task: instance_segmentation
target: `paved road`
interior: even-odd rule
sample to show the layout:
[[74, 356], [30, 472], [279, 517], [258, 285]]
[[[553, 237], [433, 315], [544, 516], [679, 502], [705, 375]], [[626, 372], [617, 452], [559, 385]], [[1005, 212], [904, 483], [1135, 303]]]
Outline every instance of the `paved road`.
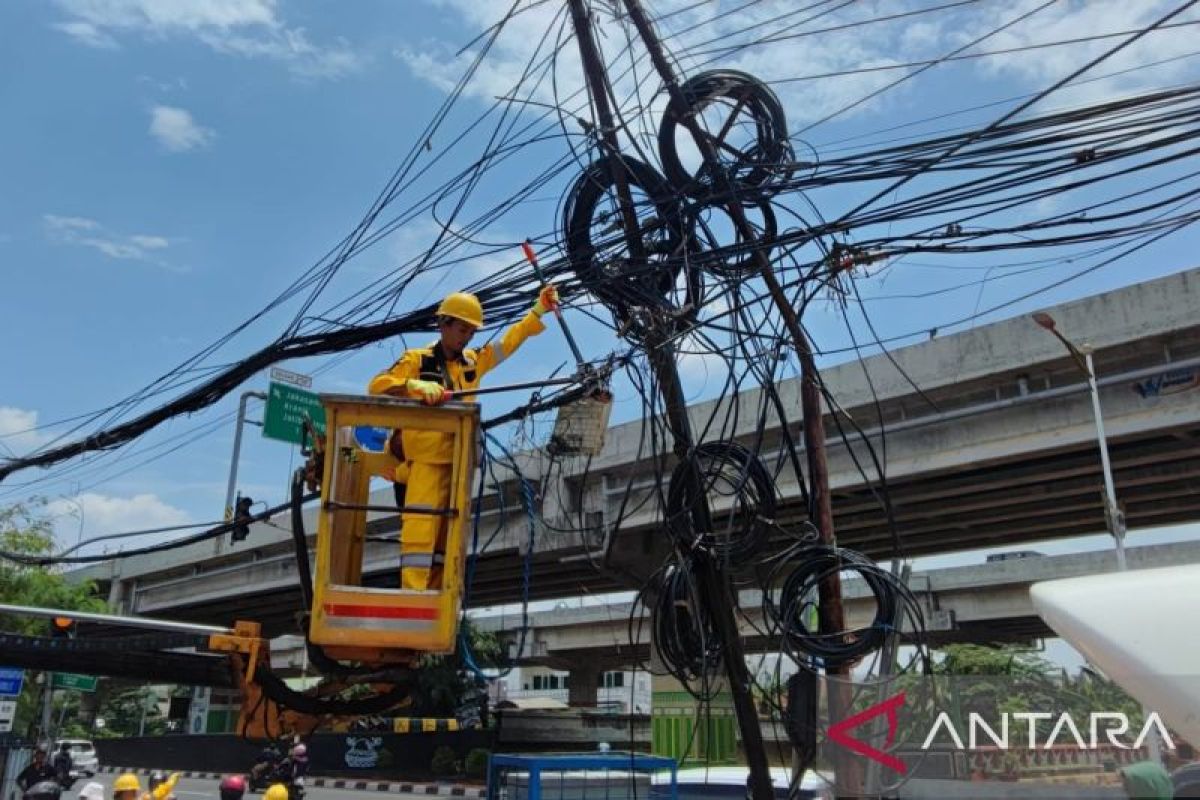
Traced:
[[[313, 787], [306, 790], [306, 800], [365, 800], [372, 796], [380, 796], [432, 800], [436, 799], [428, 795], [371, 792], [349, 789], [330, 789]], [[179, 800], [219, 800], [218, 781], [192, 778], [182, 778], [176, 786], [175, 794]], [[116, 775], [102, 774], [93, 779], [105, 786], [106, 797], [111, 797], [111, 785]], [[75, 783], [69, 799], [74, 800], [88, 780], [82, 779]], [[245, 800], [261, 800], [261, 795], [248, 793]], [[143, 791], [146, 787], [144, 775], [138, 779], [142, 782]], [[63, 800], [68, 800], [68, 795], [64, 795]]]

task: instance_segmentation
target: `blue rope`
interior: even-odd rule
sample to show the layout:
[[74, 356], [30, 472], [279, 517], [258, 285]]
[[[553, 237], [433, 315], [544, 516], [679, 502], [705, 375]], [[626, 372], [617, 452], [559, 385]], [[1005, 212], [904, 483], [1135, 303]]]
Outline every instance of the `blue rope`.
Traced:
[[[532, 580], [532, 563], [536, 541], [536, 517], [534, 507], [534, 492], [532, 483], [524, 477], [511, 453], [490, 434], [485, 434], [480, 465], [481, 477], [472, 515], [472, 549], [466, 564], [464, 586], [463, 619], [473, 583], [476, 561], [489, 546], [502, 529], [506, 513], [503, 490], [494, 473], [494, 464], [497, 460], [488, 451], [489, 442], [499, 449], [518, 478], [522, 503], [527, 514], [529, 537], [522, 569], [522, 623], [519, 636], [517, 654], [523, 653], [529, 628], [528, 604]], [[500, 504], [500, 519], [497, 529], [483, 546], [479, 548], [479, 529], [484, 485], [489, 474], [497, 490]], [[464, 665], [478, 679], [493, 680], [511, 673], [512, 665], [494, 675], [485, 674], [478, 665], [464, 626], [460, 625], [459, 636], [459, 646]]]

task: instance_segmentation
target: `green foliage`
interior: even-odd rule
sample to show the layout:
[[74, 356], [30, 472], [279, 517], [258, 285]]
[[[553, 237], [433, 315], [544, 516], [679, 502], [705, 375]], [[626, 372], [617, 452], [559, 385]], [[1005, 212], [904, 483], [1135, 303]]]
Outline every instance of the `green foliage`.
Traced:
[[934, 665], [934, 673], [944, 675], [998, 675], [1040, 678], [1057, 670], [1053, 665], [1033, 652], [1013, 646], [991, 647], [981, 645], [960, 644], [949, 645], [942, 650], [943, 658]]
[[97, 738], [96, 734], [87, 726], [76, 719], [72, 719], [64, 722], [63, 726], [59, 729], [58, 736], [62, 738], [79, 738], [90, 739]]
[[[909, 673], [897, 680], [896, 689], [904, 689], [907, 697], [902, 716], [902, 724], [907, 731], [929, 731], [938, 713], [948, 713], [957, 730], [965, 733], [970, 713], [989, 721], [999, 720], [1004, 713], [1047, 712], [1056, 717], [1067, 712], [1075, 721], [1084, 720], [1093, 712], [1123, 712], [1128, 715], [1131, 729], [1140, 730], [1142, 715], [1139, 704], [1114, 683], [1087, 669], [1073, 676], [1028, 649], [1012, 646], [950, 645], [941, 650], [933, 665], [931, 677]], [[1014, 747], [1026, 746], [1028, 726], [1022, 724], [1010, 726], [1010, 741]], [[856, 709], [878, 701], [875, 693], [868, 692], [858, 698]], [[1046, 736], [1049, 730], [1042, 728], [1041, 736]]]
[[480, 630], [468, 619], [463, 619], [463, 628], [467, 633], [477, 665], [481, 668], [497, 667], [502, 666], [503, 658], [503, 649], [499, 639], [494, 632]]
[[[462, 655], [460, 651], [452, 656], [424, 656], [419, 663], [418, 680], [413, 699], [413, 713], [418, 716], [450, 717], [455, 715], [468, 691], [472, 688], [473, 678], [462, 666]], [[498, 640], [493, 633], [480, 631], [468, 620], [463, 620], [460, 635], [468, 638], [477, 663], [481, 668], [499, 665], [502, 649]]]
[[[107, 605], [95, 595], [95, 586], [90, 583], [75, 583], [68, 581], [60, 568], [21, 563], [0, 559], [0, 603], [69, 610], [104, 611]], [[54, 554], [53, 521], [46, 513], [45, 500], [35, 500], [0, 508], [0, 550], [35, 558]], [[38, 716], [39, 692], [31, 672], [27, 677], [23, 694], [19, 696], [14, 731], [29, 733]], [[24, 616], [0, 614], [0, 631], [28, 635], [49, 635], [49, 623], [44, 619]]]
[[477, 779], [481, 779], [486, 777], [490, 751], [484, 748], [473, 748], [467, 755], [464, 761], [464, 772], [468, 778]]
[[[70, 583], [59, 568], [22, 564], [0, 559], [0, 603], [82, 611], [104, 611], [106, 604], [95, 595], [95, 587], [90, 583]], [[44, 501], [37, 500], [0, 509], [0, 550], [32, 557], [51, 555], [55, 549], [51, 519], [46, 514]], [[49, 623], [42, 619], [12, 615], [0, 615], [0, 631], [30, 635], [46, 635]]]
[[456, 776], [459, 772], [457, 757], [453, 749], [447, 746], [440, 746], [435, 750], [431, 762], [431, 772], [436, 777], [451, 777]]
[[133, 686], [126, 688], [114, 687], [112, 692], [100, 708], [99, 716], [105, 719], [105, 735], [118, 738], [137, 736], [142, 725], [143, 713], [145, 713], [144, 735], [151, 736], [160, 735], [166, 733], [166, 721], [159, 709], [157, 693], [152, 688], [143, 686]]

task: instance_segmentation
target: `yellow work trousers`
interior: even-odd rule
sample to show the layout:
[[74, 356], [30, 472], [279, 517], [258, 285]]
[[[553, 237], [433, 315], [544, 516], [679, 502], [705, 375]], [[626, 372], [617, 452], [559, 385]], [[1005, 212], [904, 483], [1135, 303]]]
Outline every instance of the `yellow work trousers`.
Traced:
[[[401, 584], [403, 589], [422, 590], [441, 588], [442, 566], [445, 552], [448, 517], [444, 515], [423, 514], [406, 511], [402, 514], [401, 547]], [[405, 502], [405, 509], [445, 510], [450, 504], [450, 483], [451, 465], [411, 461], [397, 469], [397, 473], [407, 468]]]

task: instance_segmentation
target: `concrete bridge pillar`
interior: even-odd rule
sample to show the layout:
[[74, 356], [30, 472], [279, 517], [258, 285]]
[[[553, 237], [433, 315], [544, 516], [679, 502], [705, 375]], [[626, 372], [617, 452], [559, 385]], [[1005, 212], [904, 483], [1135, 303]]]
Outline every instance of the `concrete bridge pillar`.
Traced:
[[131, 612], [132, 599], [127, 580], [123, 580], [118, 576], [114, 576], [111, 581], [108, 602], [109, 607], [112, 613], [123, 614]]
[[572, 707], [595, 708], [598, 700], [598, 685], [601, 674], [600, 668], [593, 662], [574, 662], [569, 666], [568, 687], [568, 704]]

